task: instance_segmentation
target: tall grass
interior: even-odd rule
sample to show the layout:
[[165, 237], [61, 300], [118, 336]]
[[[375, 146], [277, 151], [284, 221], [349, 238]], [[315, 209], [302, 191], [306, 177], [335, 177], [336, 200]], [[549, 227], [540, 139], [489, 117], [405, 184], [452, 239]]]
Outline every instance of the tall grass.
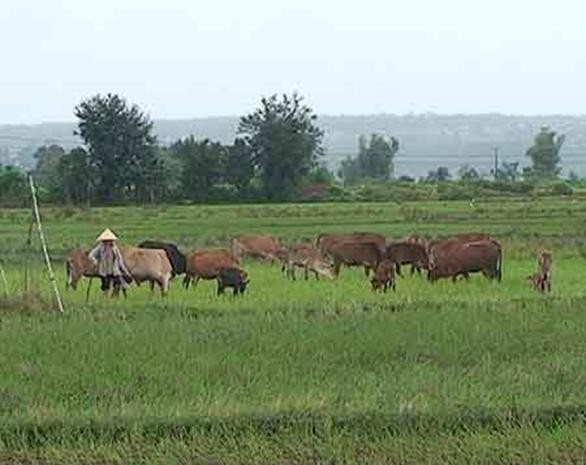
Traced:
[[[488, 463], [483, 456], [514, 463], [577, 460], [584, 448], [586, 349], [584, 262], [580, 249], [583, 231], [571, 228], [581, 222], [581, 206], [556, 202], [528, 206], [526, 213], [514, 205], [492, 205], [481, 221], [462, 204], [416, 204], [411, 207], [434, 213], [438, 234], [459, 230], [499, 230], [505, 247], [504, 280], [500, 285], [475, 275], [469, 282], [430, 282], [418, 277], [399, 278], [397, 293], [373, 294], [361, 270], [344, 269], [338, 281], [287, 281], [276, 266], [247, 262], [251, 285], [245, 297], [217, 297], [212, 281], [185, 292], [176, 281], [164, 300], [144, 287], [132, 289], [128, 300], [107, 300], [94, 288], [86, 305], [84, 288], [64, 293], [68, 313], [26, 312], [8, 307], [0, 313], [0, 460], [42, 460], [50, 462], [177, 463], [193, 460], [217, 460], [223, 463], [399, 462], [410, 463], [449, 461]], [[367, 229], [407, 232], [431, 229], [435, 223], [419, 223], [412, 212], [410, 222], [385, 216], [402, 213], [398, 206], [369, 204], [272, 207], [170, 207], [158, 210], [112, 209], [78, 213], [98, 217], [90, 224], [51, 212], [46, 213], [49, 242], [62, 241], [63, 250], [77, 243], [88, 244], [90, 232], [117, 221], [129, 242], [148, 237], [185, 238], [184, 244], [222, 243], [232, 231], [267, 230], [288, 241], [322, 230]], [[549, 297], [535, 293], [524, 279], [535, 268], [535, 252], [544, 245], [552, 248], [555, 256], [554, 291]], [[17, 295], [23, 281], [23, 267], [15, 253], [7, 268], [11, 294]], [[45, 289], [45, 298], [50, 299], [39, 262], [31, 273], [35, 289]], [[19, 222], [4, 216], [0, 221], [14, 244]], [[58, 280], [64, 284], [63, 270], [58, 267]], [[552, 218], [539, 220], [542, 209]]]

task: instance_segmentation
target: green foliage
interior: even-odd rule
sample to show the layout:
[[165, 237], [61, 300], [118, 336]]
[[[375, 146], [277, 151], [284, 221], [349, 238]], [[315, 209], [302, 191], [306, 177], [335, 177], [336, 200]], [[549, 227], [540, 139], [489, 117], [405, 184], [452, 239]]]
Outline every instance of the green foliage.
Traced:
[[198, 142], [192, 135], [173, 144], [170, 149], [171, 154], [181, 162], [182, 166], [182, 174], [181, 178], [182, 190], [186, 198], [199, 201], [208, 199], [212, 188], [215, 184], [221, 181], [224, 170], [224, 166], [227, 155], [227, 148], [218, 142], [212, 142], [207, 139]]
[[238, 130], [252, 150], [253, 159], [261, 179], [266, 199], [276, 201], [290, 200], [303, 179], [315, 165], [323, 151], [322, 146], [323, 132], [316, 124], [317, 117], [309, 106], [305, 105], [301, 96], [295, 93], [290, 96], [285, 94], [280, 97], [276, 95], [262, 99], [260, 107], [250, 114], [241, 118]]
[[565, 135], [558, 136], [556, 132], [551, 130], [547, 127], [542, 127], [539, 133], [535, 136], [533, 145], [526, 151], [526, 155], [531, 158], [532, 163], [532, 167], [526, 171], [526, 175], [537, 179], [544, 178], [553, 178], [558, 176], [561, 170], [559, 166], [560, 160], [559, 154], [565, 139]]
[[252, 149], [243, 139], [237, 138], [232, 145], [227, 147], [225, 167], [225, 180], [236, 188], [239, 195], [243, 195], [247, 193], [252, 179], [255, 173], [255, 169]]
[[511, 182], [516, 182], [521, 176], [519, 169], [519, 162], [503, 162], [501, 166], [497, 170], [496, 179], [500, 181]]
[[430, 170], [425, 180], [428, 182], [435, 183], [446, 182], [450, 180], [452, 176], [451, 175], [448, 168], [442, 166], [434, 170]]
[[477, 170], [467, 165], [464, 165], [458, 169], [458, 176], [461, 181], [468, 182], [473, 182], [482, 179]]
[[78, 147], [67, 153], [62, 155], [57, 165], [57, 175], [59, 180], [60, 192], [67, 203], [71, 203], [75, 205], [89, 204], [91, 196], [91, 187], [92, 171], [89, 164], [89, 158], [87, 153], [82, 147]]
[[344, 181], [348, 185], [354, 184], [362, 179], [369, 178], [374, 180], [383, 181], [389, 180], [392, 176], [394, 171], [393, 159], [399, 148], [399, 143], [397, 139], [393, 137], [387, 140], [381, 135], [373, 133], [368, 141], [364, 135], [359, 138], [359, 152], [356, 158], [349, 157], [342, 161], [339, 175]]
[[12, 165], [4, 166], [0, 164], [0, 205], [7, 206], [12, 205], [21, 206], [26, 203], [29, 197], [28, 193], [27, 180], [25, 175], [22, 171]]
[[49, 198], [60, 200], [63, 198], [63, 190], [61, 177], [59, 171], [59, 166], [61, 159], [65, 154], [65, 150], [60, 146], [54, 144], [49, 146], [42, 146], [35, 152], [34, 157], [36, 164], [34, 172], [34, 177], [36, 185], [40, 192], [45, 191]]
[[153, 124], [148, 116], [135, 105], [130, 105], [118, 95], [108, 94], [104, 96], [97, 95], [81, 102], [75, 109], [74, 113], [78, 120], [78, 133], [86, 144], [90, 163], [94, 175], [95, 193], [98, 201], [109, 202], [119, 199], [134, 199], [142, 202], [152, 200], [151, 182], [155, 179], [159, 179], [162, 173], [161, 166], [157, 158], [156, 141], [153, 131]]

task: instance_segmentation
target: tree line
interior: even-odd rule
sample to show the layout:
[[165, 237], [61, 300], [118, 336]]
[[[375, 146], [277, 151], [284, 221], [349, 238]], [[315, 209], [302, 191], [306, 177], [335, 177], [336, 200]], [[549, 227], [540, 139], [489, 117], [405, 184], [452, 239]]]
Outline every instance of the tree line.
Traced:
[[[96, 95], [81, 102], [73, 111], [78, 121], [76, 133], [84, 144], [68, 151], [57, 145], [39, 147], [35, 154], [36, 164], [33, 174], [45, 199], [51, 202], [78, 205], [122, 203], [126, 202], [149, 203], [180, 201], [205, 202], [222, 200], [233, 201], [241, 200], [283, 202], [298, 198], [304, 191], [336, 185], [348, 186], [394, 180], [394, 157], [401, 147], [398, 139], [375, 133], [359, 137], [357, 155], [345, 158], [336, 176], [322, 165], [324, 131], [317, 125], [317, 117], [299, 94], [264, 97], [253, 112], [240, 118], [236, 137], [230, 145], [190, 136], [168, 145], [160, 144], [154, 134], [152, 119], [136, 105], [115, 94]], [[560, 172], [560, 152], [565, 137], [543, 127], [526, 153], [532, 164], [521, 172], [517, 163], [503, 163], [492, 175], [496, 180], [510, 182], [556, 178]], [[13, 167], [0, 166], [0, 193], [3, 199], [21, 199], [27, 187], [24, 173]], [[433, 183], [450, 181], [453, 176], [444, 166], [430, 171], [421, 182]], [[474, 168], [464, 166], [459, 170], [458, 179], [468, 182], [482, 178]], [[404, 176], [399, 181], [416, 181]]]

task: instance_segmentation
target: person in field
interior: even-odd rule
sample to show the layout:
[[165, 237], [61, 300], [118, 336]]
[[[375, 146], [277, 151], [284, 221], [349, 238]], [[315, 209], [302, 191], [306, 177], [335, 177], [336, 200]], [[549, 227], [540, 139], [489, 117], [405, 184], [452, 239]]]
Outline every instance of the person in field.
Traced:
[[97, 268], [97, 273], [102, 282], [102, 291], [109, 293], [114, 288], [125, 290], [128, 283], [132, 282], [132, 277], [126, 266], [121, 252], [116, 243], [118, 237], [109, 229], [105, 229], [97, 239], [98, 245], [89, 252], [88, 256]]

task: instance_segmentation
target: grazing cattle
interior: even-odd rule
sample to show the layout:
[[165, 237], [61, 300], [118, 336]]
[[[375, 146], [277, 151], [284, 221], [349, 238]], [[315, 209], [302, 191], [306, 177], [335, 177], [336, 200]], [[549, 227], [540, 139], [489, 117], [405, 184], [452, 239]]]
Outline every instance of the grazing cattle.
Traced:
[[538, 258], [538, 271], [527, 278], [532, 284], [535, 289], [541, 292], [551, 292], [552, 284], [552, 270], [553, 258], [551, 252], [547, 251], [542, 251]]
[[344, 241], [332, 245], [329, 252], [333, 259], [334, 263], [334, 272], [335, 276], [339, 275], [340, 268], [342, 264], [349, 266], [364, 266], [367, 277], [370, 269], [375, 270], [382, 260], [384, 253], [384, 249], [379, 246], [379, 244], [372, 242], [358, 242]]
[[[161, 290], [163, 297], [168, 292], [169, 282], [172, 276], [172, 268], [166, 254], [163, 250], [151, 249], [145, 249], [134, 247], [121, 248], [121, 250], [124, 262], [134, 281], [139, 284], [145, 281], [150, 281], [151, 285], [158, 284]], [[89, 251], [79, 250], [75, 250], [66, 258], [67, 286], [75, 290], [79, 281], [83, 276], [90, 277], [98, 277], [96, 266], [88, 257]], [[115, 292], [119, 290], [115, 288]]]
[[160, 249], [164, 250], [172, 267], [173, 276], [179, 275], [185, 273], [186, 267], [186, 257], [178, 248], [175, 244], [166, 242], [146, 240], [137, 245], [139, 248], [154, 249]]
[[381, 290], [383, 292], [387, 292], [388, 288], [391, 288], [394, 292], [396, 288], [395, 270], [396, 264], [390, 260], [384, 259], [378, 266], [375, 271], [374, 276], [371, 280], [371, 283], [373, 291]]
[[287, 271], [287, 276], [294, 280], [296, 279], [295, 274], [295, 268], [300, 267], [304, 269], [304, 275], [306, 280], [308, 279], [310, 270], [314, 273], [316, 280], [320, 275], [329, 279], [333, 279], [334, 277], [331, 266], [326, 262], [317, 248], [311, 244], [298, 244], [291, 247], [288, 252], [287, 257], [283, 264], [282, 271]]
[[232, 254], [239, 259], [246, 257], [257, 259], [266, 260], [271, 262], [284, 260], [287, 254], [287, 250], [280, 246], [276, 239], [269, 235], [249, 234], [242, 234], [231, 238], [231, 245]]
[[401, 276], [401, 265], [411, 264], [411, 276], [416, 271], [421, 275], [421, 269], [428, 269], [429, 267], [427, 252], [425, 246], [416, 242], [395, 242], [390, 244], [386, 247], [385, 254], [385, 258], [390, 260], [395, 263], [397, 275]]
[[485, 240], [469, 242], [457, 241], [447, 241], [432, 248], [430, 253], [428, 278], [432, 281], [442, 278], [450, 277], [455, 281], [461, 275], [467, 278], [470, 273], [478, 272], [482, 272], [486, 277], [500, 281], [502, 276], [502, 253], [500, 245], [496, 240]]
[[239, 268], [236, 267], [220, 268], [217, 278], [217, 283], [218, 285], [217, 294], [222, 295], [227, 287], [231, 287], [233, 290], [233, 295], [244, 294], [245, 291], [249, 282], [247, 273]]
[[206, 249], [196, 251], [190, 254], [187, 258], [185, 277], [183, 283], [186, 290], [190, 285], [193, 280], [195, 286], [200, 279], [209, 280], [217, 278], [219, 271], [223, 268], [230, 268], [239, 266], [239, 260], [235, 257], [227, 249]]
[[76, 291], [79, 280], [83, 277], [93, 278], [94, 277], [99, 277], [97, 270], [97, 266], [89, 259], [89, 250], [76, 249], [67, 256], [65, 260], [65, 265], [67, 277], [66, 285], [66, 289], [70, 288]]
[[316, 244], [319, 251], [325, 256], [330, 254], [331, 247], [341, 242], [351, 241], [352, 242], [371, 242], [379, 244], [379, 247], [383, 250], [386, 245], [386, 238], [380, 234], [372, 232], [354, 232], [350, 233], [327, 233], [321, 234], [317, 237]]

